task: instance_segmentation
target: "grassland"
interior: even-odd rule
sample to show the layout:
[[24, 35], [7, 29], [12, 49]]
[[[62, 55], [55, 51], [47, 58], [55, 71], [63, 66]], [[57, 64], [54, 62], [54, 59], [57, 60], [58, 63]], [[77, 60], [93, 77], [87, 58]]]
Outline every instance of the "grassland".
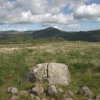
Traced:
[[[0, 100], [8, 100], [8, 95], [6, 92], [8, 87], [11, 86], [15, 86], [19, 88], [20, 89], [21, 87], [19, 83], [22, 78], [23, 78], [30, 68], [34, 66], [39, 63], [49, 62], [53, 62], [64, 63], [68, 65], [70, 70], [71, 76], [72, 81], [70, 85], [65, 87], [62, 86], [62, 89], [63, 87], [65, 91], [70, 90], [74, 92], [78, 90], [80, 86], [86, 85], [87, 86], [92, 90], [94, 94], [100, 94], [100, 42], [82, 42], [78, 41], [74, 42], [64, 41], [58, 41], [56, 42], [48, 42], [40, 43], [16, 44], [6, 44], [0, 45]], [[25, 100], [29, 100], [27, 99], [22, 99]], [[86, 99], [82, 99], [80, 100], [84, 100]]]

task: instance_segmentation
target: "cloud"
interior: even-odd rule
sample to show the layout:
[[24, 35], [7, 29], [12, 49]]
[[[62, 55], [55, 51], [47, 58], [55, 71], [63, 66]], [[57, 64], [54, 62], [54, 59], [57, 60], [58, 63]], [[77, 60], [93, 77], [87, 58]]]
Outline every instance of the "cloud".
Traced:
[[[44, 24], [51, 25], [51, 24], [55, 26], [55, 24], [59, 26], [59, 24], [72, 28], [75, 27], [79, 28], [79, 26], [80, 20], [84, 20], [82, 19], [89, 20], [89, 19], [94, 20], [100, 22], [100, 4], [94, 2], [90, 4], [85, 4], [89, 2], [89, 0], [0, 0], [0, 23], [19, 23], [17, 22], [23, 23], [21, 22], [30, 23], [39, 23]], [[70, 12], [67, 11], [70, 10]]]
[[[73, 7], [71, 6], [76, 6], [76, 5], [78, 6], [82, 3], [81, 0], [69, 0], [71, 1], [63, 0], [29, 0], [31, 1], [27, 0], [15, 0], [12, 2], [13, 1], [4, 0], [0, 0], [0, 22], [14, 22], [27, 21], [31, 22], [30, 21], [37, 23], [35, 22], [45, 22], [49, 23], [47, 22], [53, 23], [57, 22], [58, 23], [64, 23], [64, 24], [72, 20], [73, 20], [72, 15], [72, 13], [67, 15], [64, 14], [63, 9], [64, 7], [68, 6]], [[78, 1], [80, 3], [75, 3]]]
[[31, 14], [40, 14], [45, 13], [45, 12], [47, 5], [47, 0], [29, 0], [31, 1], [27, 0], [16, 0], [15, 7], [21, 9], [22, 11], [26, 11], [29, 10], [33, 13]]
[[94, 3], [90, 5], [85, 5], [85, 3], [82, 7], [81, 5], [78, 9], [77, 8], [74, 14], [74, 17], [77, 19], [98, 19], [96, 18], [100, 17], [100, 5], [98, 4], [94, 4]]
[[96, 21], [99, 22], [100, 22], [100, 16], [99, 19], [98, 17]]
[[20, 20], [21, 18], [21, 21], [29, 22], [40, 23], [56, 23], [67, 24], [73, 22], [74, 18], [73, 20], [73, 14], [67, 15], [61, 14], [63, 13], [56, 14], [46, 13], [44, 14], [32, 15], [32, 12], [30, 11], [26, 11], [28, 12], [23, 12], [21, 15]]

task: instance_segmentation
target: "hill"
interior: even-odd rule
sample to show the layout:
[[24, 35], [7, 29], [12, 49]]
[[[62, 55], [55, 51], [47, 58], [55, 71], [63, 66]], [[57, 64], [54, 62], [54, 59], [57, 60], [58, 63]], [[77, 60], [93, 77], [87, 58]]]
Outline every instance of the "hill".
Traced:
[[96, 42], [100, 42], [100, 30], [89, 31], [85, 32], [87, 31], [73, 32], [68, 32], [62, 31], [58, 29], [50, 27], [45, 29], [34, 31], [25, 31], [21, 32], [15, 31], [1, 31], [0, 34], [0, 42], [9, 42], [7, 41], [12, 42], [20, 42], [31, 41], [45, 39], [43, 40], [49, 39], [53, 39], [51, 38], [56, 39], [58, 39], [72, 41], [83, 41]]

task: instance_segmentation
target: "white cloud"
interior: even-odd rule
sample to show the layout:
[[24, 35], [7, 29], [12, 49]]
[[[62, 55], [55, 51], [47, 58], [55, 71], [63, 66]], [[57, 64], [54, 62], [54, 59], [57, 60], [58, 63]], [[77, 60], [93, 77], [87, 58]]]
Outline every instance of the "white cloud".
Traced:
[[100, 16], [99, 19], [98, 17], [96, 21], [99, 22], [100, 22]]
[[61, 14], [63, 13], [55, 14], [47, 13], [43, 14], [33, 15], [31, 11], [26, 11], [28, 12], [23, 12], [21, 15], [20, 20], [23, 22], [28, 22], [41, 23], [56, 23], [60, 24], [58, 23], [65, 24], [66, 24], [74, 22], [73, 14], [67, 15]]
[[100, 5], [99, 4], [95, 4], [87, 5], [83, 4], [85, 5], [81, 6], [77, 9], [76, 10], [74, 14], [74, 17], [78, 19], [97, 19], [95, 18], [100, 17]]
[[47, 5], [47, 0], [16, 0], [16, 2], [15, 7], [18, 8], [22, 9], [22, 12], [24, 10], [25, 11], [29, 10], [33, 13], [31, 14], [38, 14], [45, 13], [45, 12]]
[[[72, 28], [76, 27], [79, 28], [79, 23], [80, 19], [87, 19], [85, 20], [91, 19], [95, 20], [99, 22], [100, 22], [100, 4], [96, 4], [92, 3], [91, 5], [86, 5], [84, 2], [88, 1], [86, 0], [14, 0], [13, 2], [6, 0], [0, 0], [0, 21], [1, 23], [8, 22], [6, 23], [19, 22], [27, 22], [49, 24], [49, 25], [53, 24], [55, 26], [56, 23], [56, 26], [60, 24]], [[65, 7], [71, 10], [71, 12], [65, 13], [63, 12], [66, 12], [62, 10], [65, 8]]]
[[73, 17], [72, 14], [65, 15], [62, 11], [61, 13], [62, 6], [65, 5], [65, 6], [69, 4], [70, 3], [65, 1], [67, 0], [59, 0], [57, 4], [57, 0], [53, 0], [51, 1], [51, 5], [49, 7], [49, 2], [46, 2], [49, 0], [30, 0], [30, 3], [29, 0], [17, 0], [14, 2], [6, 1], [6, 2], [2, 0], [1, 0], [0, 7], [0, 22], [21, 22], [19, 21], [25, 22], [23, 21], [27, 22], [40, 23], [38, 22], [43, 23], [41, 22], [46, 23], [64, 23], [68, 24], [68, 22], [73, 21]]
[[[75, 20], [73, 20], [73, 16], [74, 15], [70, 14], [65, 15], [62, 10], [64, 7], [68, 6], [72, 7], [73, 5], [76, 6], [76, 5], [79, 6], [82, 2], [83, 4], [82, 0], [69, 0], [71, 1], [65, 0], [29, 0], [31, 1], [27, 0], [17, 0], [13, 2], [12, 2], [5, 0], [0, 0], [0, 22], [12, 22], [29, 21], [29, 22], [32, 21], [34, 23], [38, 22], [42, 22], [49, 23], [47, 22], [54, 23], [61, 23], [68, 24], [71, 20], [71, 22]], [[76, 3], [77, 2], [79, 3]]]
[[69, 24], [68, 27], [73, 28], [79, 28], [80, 27], [79, 24]]

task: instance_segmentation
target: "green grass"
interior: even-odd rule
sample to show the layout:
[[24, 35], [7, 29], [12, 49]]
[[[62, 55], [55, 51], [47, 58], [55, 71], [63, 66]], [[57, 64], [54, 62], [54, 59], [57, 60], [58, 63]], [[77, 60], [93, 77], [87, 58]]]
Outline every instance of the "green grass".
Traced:
[[[94, 94], [100, 94], [100, 43], [98, 42], [81, 42], [77, 41], [75, 42], [63, 41], [65, 42], [61, 42], [49, 43], [51, 42], [44, 43], [40, 43], [35, 45], [31, 43], [29, 45], [27, 44], [13, 45], [13, 44], [6, 46], [8, 45], [1, 45], [0, 48], [0, 88], [1, 92], [0, 93], [2, 96], [0, 96], [0, 100], [8, 100], [6, 99], [5, 98], [5, 94], [7, 98], [8, 97], [8, 93], [7, 95], [6, 91], [9, 86], [15, 86], [19, 88], [20, 89], [24, 89], [28, 88], [26, 87], [31, 85], [29, 84], [21, 88], [20, 83], [19, 85], [20, 80], [24, 78], [26, 74], [29, 70], [30, 68], [35, 66], [36, 64], [48, 62], [54, 62], [67, 64], [69, 67], [70, 72], [72, 81], [69, 86], [60, 86], [66, 91], [71, 90], [74, 92], [78, 90], [80, 86], [86, 85], [92, 90]], [[12, 47], [15, 48], [16, 48], [17, 46], [18, 50], [10, 50]], [[2, 49], [2, 48], [7, 48], [3, 50]], [[9, 47], [9, 51], [7, 50]], [[20, 100], [24, 100], [26, 99], [22, 99]], [[77, 98], [77, 97], [78, 96], [74, 97]], [[85, 99], [80, 99], [83, 100]]]

